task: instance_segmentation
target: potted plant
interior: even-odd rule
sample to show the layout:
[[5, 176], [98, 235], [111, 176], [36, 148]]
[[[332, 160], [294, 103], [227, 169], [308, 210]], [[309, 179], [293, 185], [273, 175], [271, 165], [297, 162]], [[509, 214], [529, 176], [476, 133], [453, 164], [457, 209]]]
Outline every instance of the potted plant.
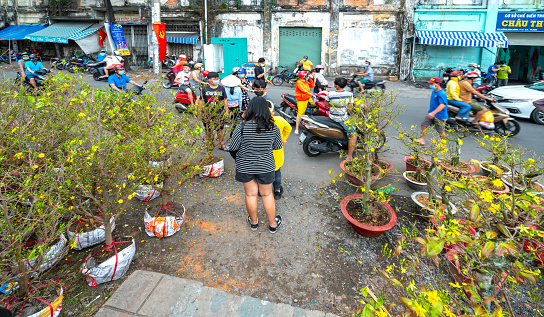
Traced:
[[480, 146], [488, 151], [490, 155], [486, 159], [480, 163], [480, 167], [482, 170], [485, 176], [489, 176], [492, 178], [500, 178], [504, 175], [510, 173], [510, 169], [504, 163], [505, 155], [511, 151], [511, 145], [507, 138], [493, 137], [494, 136], [485, 135], [482, 139], [478, 140], [480, 144]]
[[430, 169], [431, 165], [431, 162], [424, 158], [425, 153], [425, 148], [423, 147], [416, 141], [417, 136], [413, 126], [409, 131], [403, 131], [400, 124], [396, 128], [399, 133], [397, 139], [403, 144], [407, 151], [407, 154], [403, 157], [406, 164], [406, 170], [402, 175], [409, 187], [417, 191], [426, 191], [427, 189], [426, 171]]
[[[508, 165], [511, 169], [513, 173], [502, 176], [502, 179], [512, 190], [518, 193], [529, 191], [539, 194], [544, 194], [544, 185], [538, 182], [538, 178], [544, 174], [544, 158], [531, 158], [525, 159], [514, 156], [506, 159]], [[521, 150], [517, 149], [513, 151], [519, 151], [520, 155], [526, 152]]]
[[380, 175], [381, 171], [374, 163], [376, 149], [380, 144], [380, 140], [385, 134], [383, 122], [390, 122], [400, 113], [395, 105], [395, 96], [391, 94], [384, 95], [368, 95], [360, 96], [352, 110], [350, 117], [358, 132], [360, 154], [358, 158], [349, 161], [342, 166], [346, 169], [346, 175], [350, 176], [348, 172], [354, 175], [358, 183], [352, 181], [352, 185], [360, 189], [362, 193], [346, 196], [341, 203], [341, 210], [352, 226], [360, 234], [371, 237], [375, 237], [392, 228], [396, 222], [396, 215], [394, 211], [387, 203], [384, 195], [377, 192], [373, 192], [370, 187], [376, 177]]

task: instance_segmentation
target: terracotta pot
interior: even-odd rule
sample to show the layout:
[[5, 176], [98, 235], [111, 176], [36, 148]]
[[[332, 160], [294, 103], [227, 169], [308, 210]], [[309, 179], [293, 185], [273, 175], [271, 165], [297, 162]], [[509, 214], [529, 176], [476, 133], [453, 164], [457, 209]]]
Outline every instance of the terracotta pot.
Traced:
[[467, 171], [461, 171], [453, 169], [442, 164], [441, 165], [444, 170], [448, 170], [449, 171], [454, 175], [461, 176], [465, 176], [474, 172], [475, 171], [475, 167], [473, 165], [463, 162], [461, 162], [466, 164], [471, 168]]
[[387, 164], [388, 167], [384, 169], [380, 167], [380, 168], [384, 173], [384, 174], [390, 171], [393, 167], [393, 165], [389, 162], [383, 159], [379, 159], [377, 160], [383, 163]]
[[[416, 171], [417, 169], [418, 168], [414, 165], [408, 162], [409, 159], [411, 159], [411, 156], [405, 156], [404, 159], [404, 161], [406, 165], [406, 171]], [[420, 157], [420, 161], [426, 163], [429, 167], [431, 166], [431, 162], [425, 159]]]
[[[350, 182], [356, 186], [363, 186], [365, 185], [364, 181], [360, 179], [350, 172], [348, 172], [344, 165], [347, 160], [345, 160], [340, 163], [340, 166], [343, 171]], [[381, 174], [375, 176], [371, 176], [371, 180], [370, 183], [371, 185], [380, 178], [383, 173], [379, 173]]]
[[389, 204], [385, 203], [381, 203], [390, 211], [390, 221], [386, 225], [380, 226], [372, 226], [360, 223], [351, 217], [348, 213], [346, 207], [347, 204], [350, 200], [358, 198], [362, 196], [362, 194], [353, 194], [345, 197], [342, 201], [340, 205], [342, 213], [356, 232], [362, 236], [371, 237], [376, 237], [381, 235], [385, 232], [391, 229], [395, 225], [397, 221], [397, 217], [395, 212]]
[[[514, 193], [519, 194], [523, 193], [526, 189], [521, 188], [517, 183], [514, 187], [514, 184], [513, 186], [512, 175], [510, 174], [506, 176], [504, 176], [500, 179], [509, 187], [511, 191], [514, 191]], [[544, 185], [538, 182], [533, 182], [539, 185], [543, 188], [544, 188]], [[537, 192], [538, 195], [540, 195], [544, 194], [544, 192]]]
[[[510, 188], [503, 182], [503, 189], [501, 190], [495, 190], [485, 187], [485, 185], [481, 185], [482, 187], [483, 188], [488, 190], [497, 195], [504, 194], [510, 192]], [[492, 180], [488, 177], [478, 175], [473, 177], [480, 179], [483, 179]]]
[[412, 180], [407, 177], [408, 174], [415, 173], [415, 171], [407, 171], [402, 174], [404, 178], [407, 182], [409, 187], [417, 191], [423, 191], [427, 190], [427, 183], [420, 183]]
[[[489, 169], [482, 164], [491, 164], [491, 162], [487, 161], [482, 161], [480, 164], [480, 169], [481, 167], [482, 173], [486, 176], [492, 175], [491, 174], [491, 169]], [[509, 169], [506, 167], [505, 166], [506, 170], [504, 172], [503, 170], [503, 175], [506, 175], [511, 173], [510, 169]]]

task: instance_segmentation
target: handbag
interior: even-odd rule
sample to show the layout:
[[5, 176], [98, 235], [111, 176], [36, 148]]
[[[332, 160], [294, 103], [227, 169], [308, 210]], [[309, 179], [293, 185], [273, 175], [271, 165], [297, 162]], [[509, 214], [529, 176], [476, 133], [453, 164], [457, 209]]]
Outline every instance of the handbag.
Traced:
[[[234, 160], [236, 160], [236, 158], [237, 152], [240, 150], [229, 150], [229, 153]], [[240, 141], [243, 141], [243, 136], [244, 126], [246, 122], [245, 121], [241, 123], [241, 132], [242, 140]]]

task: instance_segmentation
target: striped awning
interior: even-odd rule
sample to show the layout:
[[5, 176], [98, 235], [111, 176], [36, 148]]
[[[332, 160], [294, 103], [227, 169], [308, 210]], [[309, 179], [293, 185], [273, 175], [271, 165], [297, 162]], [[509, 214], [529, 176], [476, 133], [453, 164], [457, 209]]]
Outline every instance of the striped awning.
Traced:
[[173, 33], [167, 32], [166, 37], [166, 41], [169, 43], [187, 44], [191, 44], [196, 45], [197, 43], [199, 38], [199, 34], [195, 33]]
[[72, 35], [68, 37], [68, 39], [75, 40], [79, 40], [88, 36], [99, 30], [103, 25], [104, 24], [94, 24], [87, 29], [83, 31], [73, 34]]
[[94, 22], [71, 22], [61, 21], [63, 22], [58, 22], [42, 30], [28, 35], [29, 36], [24, 37], [32, 41], [41, 42], [64, 43], [68, 43], [68, 39], [77, 34], [89, 29], [91, 26], [96, 25]]
[[503, 33], [465, 32], [454, 32], [432, 31], [416, 31], [416, 35], [419, 39], [419, 44], [435, 45], [454, 46], [485, 47], [508, 47], [508, 42], [506, 37]]
[[0, 31], [0, 40], [20, 40], [24, 39], [27, 35], [41, 30], [47, 27], [46, 26], [36, 25], [14, 25], [6, 28]]

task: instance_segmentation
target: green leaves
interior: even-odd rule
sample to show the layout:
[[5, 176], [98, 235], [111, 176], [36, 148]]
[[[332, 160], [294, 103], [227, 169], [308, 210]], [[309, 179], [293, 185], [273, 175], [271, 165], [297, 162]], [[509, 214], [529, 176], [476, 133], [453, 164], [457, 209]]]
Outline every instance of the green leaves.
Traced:
[[487, 241], [481, 251], [481, 255], [483, 258], [487, 258], [495, 248], [495, 244], [493, 242], [489, 241], [488, 242]]
[[438, 237], [431, 237], [425, 244], [425, 254], [427, 257], [432, 258], [439, 254], [440, 254], [444, 247], [444, 240], [443, 240]]

